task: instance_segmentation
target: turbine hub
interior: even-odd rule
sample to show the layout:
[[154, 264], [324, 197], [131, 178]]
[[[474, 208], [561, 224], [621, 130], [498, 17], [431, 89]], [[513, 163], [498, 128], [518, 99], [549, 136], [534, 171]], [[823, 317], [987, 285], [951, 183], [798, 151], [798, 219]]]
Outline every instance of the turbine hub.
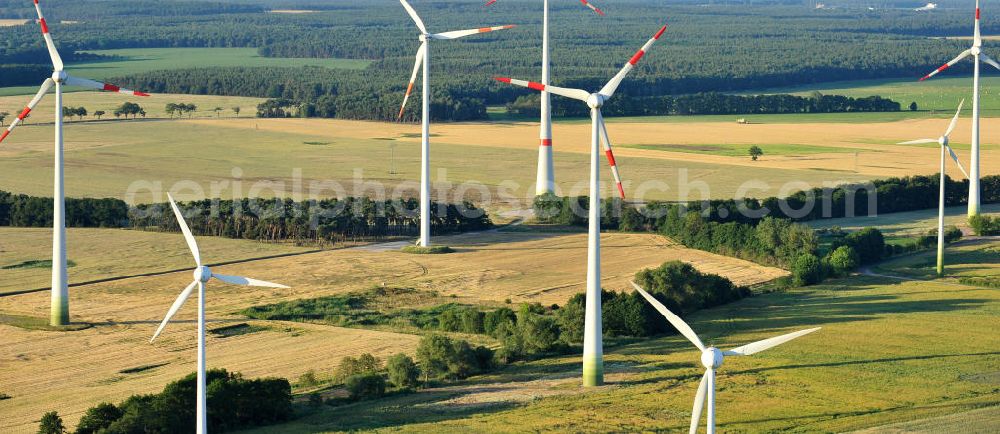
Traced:
[[587, 103], [590, 108], [594, 109], [602, 107], [605, 101], [604, 96], [597, 93], [593, 93], [587, 98]]
[[212, 277], [212, 273], [209, 267], [205, 266], [202, 266], [195, 269], [193, 273], [195, 281], [199, 281], [203, 283], [207, 283]]
[[949, 140], [947, 136], [941, 136], [938, 140], [939, 144], [942, 146], [946, 146], [949, 144]]
[[701, 361], [705, 368], [710, 369], [716, 369], [722, 366], [724, 358], [722, 351], [714, 347], [709, 347], [702, 353], [701, 357]]
[[418, 40], [422, 42], [424, 42], [428, 40], [428, 35], [426, 34], [422, 34], [418, 36]]
[[971, 48], [970, 53], [975, 56], [979, 56], [981, 54], [981, 50], [980, 46], [976, 45], [975, 45]]
[[52, 75], [52, 79], [57, 82], [60, 83], [65, 83], [66, 80], [68, 76], [65, 72], [66, 71], [54, 71]]

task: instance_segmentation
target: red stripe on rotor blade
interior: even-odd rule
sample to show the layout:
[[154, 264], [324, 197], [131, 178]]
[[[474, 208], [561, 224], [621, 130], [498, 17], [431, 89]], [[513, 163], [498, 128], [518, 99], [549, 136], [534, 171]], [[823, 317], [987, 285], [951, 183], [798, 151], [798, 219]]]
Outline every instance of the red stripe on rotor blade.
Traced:
[[103, 90], [116, 92], [120, 90], [121, 89], [117, 86], [111, 84], [105, 83], [103, 89]]
[[490, 0], [483, 6], [489, 6], [497, 2], [497, 0]]
[[552, 145], [552, 139], [540, 139], [540, 146], [545, 147], [551, 147]]
[[625, 199], [625, 196], [623, 188], [621, 183], [617, 183], [617, 187], [620, 194], [621, 199]]
[[41, 27], [42, 33], [45, 34], [49, 33], [49, 30], [46, 22], [44, 18], [42, 18], [39, 20]]
[[22, 120], [28, 116], [32, 109], [28, 107], [27, 107], [18, 115], [18, 119]]
[[609, 165], [613, 167], [616, 166], [616, 162], [613, 154], [611, 150], [606, 150], [606, 155], [609, 162]]
[[483, 33], [492, 31], [493, 29], [489, 27], [485, 27], [483, 28], [479, 28], [478, 31], [479, 33]]
[[950, 66], [949, 64], [945, 64], [943, 65], [936, 70], [939, 72], [943, 71], [949, 68]]
[[0, 134], [0, 142], [1, 142], [10, 134], [10, 130], [5, 130], [1, 136]]
[[406, 94], [406, 96], [410, 95], [414, 87], [414, 83], [409, 83], [409, 84], [405, 94]]
[[978, 20], [980, 19], [980, 9], [978, 8], [976, 8], [976, 14], [975, 19]]
[[505, 83], [511, 83], [511, 79], [506, 77], [495, 77], [494, 79], [497, 81]]
[[545, 89], [545, 85], [540, 83], [534, 82], [529, 81], [527, 87], [536, 90], [540, 91], [544, 91]]
[[151, 96], [147, 93], [137, 91], [133, 91], [133, 95], [138, 96], [144, 97], [148, 97]]
[[628, 64], [629, 63], [634, 66], [635, 66], [644, 55], [646, 53], [642, 50], [640, 50], [635, 53], [635, 55], [629, 60]]
[[38, 0], [34, 0], [34, 4], [37, 4], [35, 5], [39, 4], [39, 1]]
[[662, 26], [660, 30], [654, 35], [653, 39], [659, 39], [665, 31], [667, 27], [665, 24], [664, 26]]

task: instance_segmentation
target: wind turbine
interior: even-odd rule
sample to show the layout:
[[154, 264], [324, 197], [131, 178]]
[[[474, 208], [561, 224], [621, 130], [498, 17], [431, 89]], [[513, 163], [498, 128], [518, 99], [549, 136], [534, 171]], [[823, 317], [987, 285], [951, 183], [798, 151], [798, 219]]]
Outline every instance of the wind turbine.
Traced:
[[169, 192], [168, 197], [171, 207], [195, 261], [196, 267], [193, 273], [194, 280], [181, 293], [171, 307], [150, 341], [153, 342], [162, 332], [170, 320], [183, 305], [190, 296], [194, 288], [198, 286], [198, 317], [197, 321], [198, 343], [197, 352], [198, 356], [197, 365], [197, 434], [204, 434], [207, 430], [205, 347], [205, 285], [212, 277], [227, 283], [238, 285], [278, 288], [288, 288], [287, 286], [238, 276], [225, 275], [212, 272], [210, 268], [202, 264], [198, 247], [196, 241], [186, 223], [182, 214]]
[[979, 133], [980, 103], [979, 85], [980, 75], [980, 60], [1000, 70], [1000, 64], [981, 51], [982, 39], [980, 32], [980, 15], [979, 0], [976, 3], [973, 42], [972, 47], [962, 52], [956, 57], [920, 79], [922, 81], [932, 77], [950, 67], [962, 59], [971, 55], [974, 62], [973, 85], [972, 127], [971, 142], [971, 155], [969, 183], [968, 212], [969, 218], [980, 213], [980, 137]]
[[946, 149], [964, 175], [969, 179], [969, 175], [961, 164], [959, 159], [949, 144], [949, 137], [956, 126], [964, 102], [964, 98], [960, 103], [955, 115], [951, 121], [945, 133], [937, 139], [921, 139], [898, 143], [901, 145], [937, 143], [941, 146], [940, 165], [938, 229], [937, 250], [937, 275], [942, 276], [944, 272], [943, 258], [944, 254], [944, 225], [945, 203], [945, 186], [946, 182], [945, 169]]
[[666, 28], [664, 24], [630, 59], [616, 75], [599, 91], [592, 93], [582, 90], [550, 86], [539, 83], [501, 77], [495, 79], [499, 81], [540, 91], [545, 91], [584, 102], [590, 107], [592, 122], [591, 129], [592, 133], [590, 166], [589, 221], [585, 327], [583, 358], [583, 385], [588, 386], [597, 386], [603, 384], [603, 359], [601, 301], [600, 254], [600, 192], [599, 157], [601, 138], [603, 134], [606, 154], [609, 158], [620, 194], [622, 189], [601, 110], [604, 103], [613, 96], [620, 83], [664, 32]]
[[429, 129], [430, 119], [429, 96], [430, 92], [429, 71], [429, 41], [434, 40], [450, 40], [472, 35], [506, 29], [513, 28], [513, 25], [507, 25], [454, 31], [432, 34], [428, 32], [423, 22], [411, 5], [405, 0], [399, 1], [413, 20], [420, 32], [418, 39], [421, 43], [416, 55], [415, 63], [399, 114], [400, 120], [403, 115], [407, 101], [413, 89], [417, 74], [423, 64], [422, 101], [422, 130], [421, 153], [420, 221], [420, 235], [419, 246], [428, 248], [430, 241], [430, 174]]
[[50, 56], [54, 71], [42, 84], [39, 90], [25, 108], [0, 136], [0, 143], [24, 120], [50, 89], [55, 88], [55, 114], [53, 224], [50, 324], [54, 326], [69, 324], [69, 310], [66, 251], [64, 172], [63, 155], [63, 118], [62, 85], [68, 85], [140, 96], [148, 96], [148, 94], [120, 88], [114, 85], [71, 76], [64, 71], [64, 64], [55, 46], [45, 19], [40, 8], [38, 0], [34, 0], [34, 5], [45, 43]]
[[634, 282], [631, 282], [632, 286], [657, 310], [668, 320], [670, 324], [701, 351], [701, 361], [706, 370], [699, 385], [694, 402], [690, 427], [690, 434], [696, 434], [702, 409], [707, 400], [707, 432], [711, 434], [715, 433], [715, 372], [723, 363], [725, 356], [748, 356], [771, 348], [820, 329], [820, 327], [803, 330], [755, 342], [725, 352], [714, 347], [706, 347], [690, 327], [679, 317], [671, 312], [663, 305]]
[[[549, 92], [543, 90], [540, 95], [540, 140], [536, 178], [536, 196], [555, 192], [554, 167], [552, 144], [552, 130], [550, 100]], [[541, 84], [548, 86], [550, 80], [549, 17], [549, 0], [543, 0], [543, 27], [542, 50], [542, 71]], [[604, 12], [586, 0], [579, 0], [583, 5], [589, 8], [599, 15], [604, 16]], [[485, 6], [490, 6], [499, 0], [489, 0]]]

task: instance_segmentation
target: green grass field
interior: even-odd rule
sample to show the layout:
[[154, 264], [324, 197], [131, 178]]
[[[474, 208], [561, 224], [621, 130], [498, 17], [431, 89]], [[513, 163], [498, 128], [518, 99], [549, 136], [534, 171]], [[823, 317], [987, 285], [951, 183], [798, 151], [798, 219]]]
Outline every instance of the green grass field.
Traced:
[[[69, 64], [66, 68], [70, 73], [96, 80], [103, 80], [108, 78], [159, 70], [211, 67], [291, 67], [314, 66], [337, 69], [364, 69], [372, 62], [368, 60], [320, 58], [275, 58], [258, 56], [256, 48], [139, 48], [131, 49], [97, 50], [83, 51], [87, 53], [118, 57], [118, 59]], [[22, 86], [19, 87], [0, 88], [0, 96], [33, 94], [38, 87]], [[67, 92], [79, 89], [67, 88]], [[40, 76], [39, 84], [45, 78]]]
[[[922, 210], [869, 216], [818, 220], [804, 223], [815, 229], [820, 229], [836, 227], [849, 231], [855, 231], [870, 226], [878, 227], [884, 234], [890, 236], [909, 237], [926, 234], [930, 230], [937, 227], [938, 210], [936, 208]], [[963, 227], [967, 227], [967, 206], [955, 206], [945, 208], [945, 224]], [[981, 212], [985, 214], [995, 214], [1000, 213], [1000, 204], [986, 204], [981, 206]]]
[[[671, 152], [678, 152], [739, 157], [749, 157], [747, 144], [679, 144], [645, 145], [624, 144], [618, 146], [622, 147]], [[805, 155], [823, 153], [845, 153], [856, 152], [856, 150], [848, 148], [792, 144], [760, 144], [759, 147], [763, 150], [764, 154], [761, 158], [778, 155], [789, 156]]]
[[[879, 278], [853, 277], [807, 288], [755, 297], [688, 316], [687, 320], [708, 345], [728, 348], [782, 333], [820, 325], [820, 331], [752, 357], [728, 359], [717, 375], [717, 427], [724, 432], [842, 432], [964, 412], [1000, 404], [996, 371], [1000, 370], [1000, 354], [994, 349], [996, 338], [993, 326], [1000, 317], [1000, 291], [932, 282], [901, 282]], [[536, 431], [591, 432], [686, 431], [695, 388], [702, 372], [696, 350], [679, 335], [661, 338], [613, 343], [604, 347], [608, 386], [586, 390], [579, 388], [579, 357], [574, 355], [517, 364], [491, 375], [472, 378], [465, 382], [398, 397], [331, 408], [325, 406], [292, 423], [252, 431], [259, 433], [374, 431], [453, 433], [475, 431], [525, 432]], [[966, 421], [970, 429], [988, 429], [995, 417]]]
[[[853, 97], [862, 97], [877, 95], [888, 98], [900, 103], [905, 111], [911, 102], [917, 102], [919, 111], [930, 110], [953, 114], [961, 98], [966, 98], [966, 116], [970, 116], [972, 97], [972, 74], [952, 74], [944, 73], [926, 81], [891, 79], [836, 82], [822, 84], [766, 89], [743, 94], [776, 93], [789, 93], [805, 96], [815, 91], [831, 95], [843, 95]], [[981, 83], [981, 108], [983, 116], [1000, 116], [1000, 99], [996, 98], [1000, 91], [1000, 78], [995, 70], [987, 66], [982, 69]], [[899, 114], [906, 115], [907, 111]]]

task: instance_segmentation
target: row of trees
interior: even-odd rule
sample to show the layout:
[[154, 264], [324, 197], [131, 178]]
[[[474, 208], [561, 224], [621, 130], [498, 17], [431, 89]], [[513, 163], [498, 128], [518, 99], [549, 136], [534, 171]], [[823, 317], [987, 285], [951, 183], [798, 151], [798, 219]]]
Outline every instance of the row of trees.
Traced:
[[[891, 112], [900, 110], [900, 103], [877, 96], [858, 98], [835, 95], [817, 95], [804, 97], [785, 94], [745, 96], [724, 94], [713, 92], [678, 96], [627, 96], [609, 101], [602, 111], [608, 116], [696, 115], [749, 114], [826, 113], [849, 112]], [[521, 95], [514, 101], [506, 105], [507, 112], [515, 114], [537, 116], [540, 111], [538, 94]], [[567, 117], [584, 117], [589, 115], [587, 107], [564, 99], [552, 99], [552, 116]]]
[[[196, 234], [273, 242], [288, 240], [313, 243], [331, 243], [378, 239], [394, 236], [412, 236], [419, 232], [419, 205], [416, 199], [377, 201], [367, 198], [348, 197], [342, 200], [332, 199], [297, 202], [290, 199], [270, 199], [208, 200], [180, 204], [191, 230]], [[493, 226], [488, 215], [470, 202], [459, 204], [434, 203], [431, 207], [431, 234], [440, 234], [481, 230]], [[163, 231], [179, 231], [177, 223], [167, 203], [138, 205], [129, 210], [128, 223], [133, 229]]]
[[167, 103], [165, 106], [165, 111], [172, 119], [175, 114], [180, 117], [187, 113], [190, 118], [192, 112], [197, 111], [197, 107], [195, 104], [185, 103]]
[[[180, 380], [170, 383], [159, 394], [133, 395], [117, 405], [105, 402], [88, 409], [81, 418], [73, 433], [78, 434], [182, 433], [195, 433], [196, 374], [192, 373]], [[273, 424], [288, 420], [293, 416], [291, 385], [285, 378], [244, 379], [239, 373], [230, 373], [223, 369], [212, 369], [206, 372], [207, 387], [208, 429], [214, 432], [226, 432]], [[39, 434], [62, 434], [66, 432], [62, 421], [57, 412], [49, 412], [41, 418]]]
[[[123, 227], [127, 224], [129, 207], [125, 202], [117, 199], [67, 198], [65, 203], [66, 223], [68, 227]], [[4, 191], [0, 191], [0, 226], [31, 227], [51, 227], [53, 219], [53, 198], [38, 197], [21, 194], [14, 194]]]

